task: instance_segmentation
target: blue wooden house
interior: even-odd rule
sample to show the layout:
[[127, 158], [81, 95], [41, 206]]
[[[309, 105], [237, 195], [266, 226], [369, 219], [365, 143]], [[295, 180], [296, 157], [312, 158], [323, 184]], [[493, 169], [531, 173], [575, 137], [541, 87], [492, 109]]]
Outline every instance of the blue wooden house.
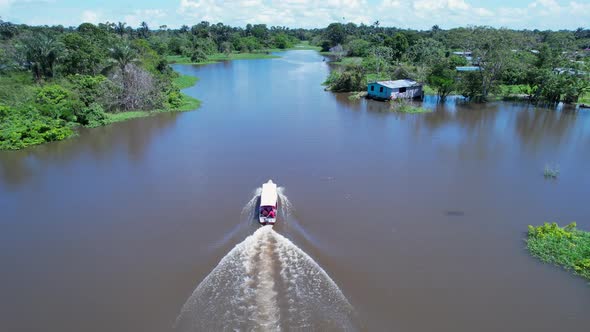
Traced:
[[367, 93], [368, 98], [379, 100], [388, 100], [402, 98], [410, 99], [423, 98], [423, 92], [422, 85], [412, 80], [406, 80], [384, 81], [373, 82], [368, 84]]

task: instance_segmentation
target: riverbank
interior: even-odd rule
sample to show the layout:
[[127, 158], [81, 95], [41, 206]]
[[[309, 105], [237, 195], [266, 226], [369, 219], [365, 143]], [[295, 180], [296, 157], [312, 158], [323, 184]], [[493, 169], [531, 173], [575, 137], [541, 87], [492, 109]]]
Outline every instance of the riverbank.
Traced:
[[221, 61], [242, 60], [265, 59], [278, 58], [280, 57], [275, 55], [264, 53], [233, 53], [229, 54], [219, 53], [208, 56], [206, 61], [198, 61], [196, 62], [191, 60], [190, 57], [175, 55], [171, 55], [166, 57], [167, 61], [171, 64], [192, 64], [203, 65], [216, 63]]
[[[32, 109], [16, 112], [9, 107], [0, 105], [0, 150], [19, 150], [29, 146], [67, 139], [77, 135], [76, 129], [82, 125], [77, 122], [51, 118], [39, 114]], [[137, 118], [152, 116], [160, 113], [173, 112], [182, 112], [194, 110], [200, 107], [201, 101], [181, 92], [179, 92], [173, 107], [150, 110], [140, 110], [111, 113], [92, 109], [85, 115], [88, 119], [84, 127], [100, 127]], [[173, 85], [179, 89], [184, 89], [195, 85], [198, 81], [197, 77], [186, 75], [179, 75], [173, 79]], [[28, 83], [13, 87], [24, 91], [35, 90]], [[63, 93], [62, 89], [58, 86], [50, 91]]]
[[223, 61], [240, 60], [246, 60], [267, 59], [280, 58], [280, 56], [272, 54], [273, 53], [294, 50], [313, 50], [318, 51], [322, 49], [319, 47], [310, 45], [308, 41], [304, 41], [289, 48], [279, 49], [281, 48], [271, 48], [259, 50], [260, 51], [242, 53], [236, 52], [228, 54], [222, 53], [217, 53], [207, 56], [207, 60], [203, 61], [192, 61], [190, 57], [179, 55], [170, 55], [166, 57], [167, 61], [171, 64], [188, 64], [203, 65], [215, 63]]
[[559, 227], [557, 223], [545, 223], [544, 225], [538, 226], [529, 226], [528, 231], [528, 237], [526, 241], [527, 247], [530, 253], [544, 262], [559, 266], [584, 278], [590, 280], [590, 232], [583, 231], [576, 229], [576, 223], [572, 223], [564, 227]]

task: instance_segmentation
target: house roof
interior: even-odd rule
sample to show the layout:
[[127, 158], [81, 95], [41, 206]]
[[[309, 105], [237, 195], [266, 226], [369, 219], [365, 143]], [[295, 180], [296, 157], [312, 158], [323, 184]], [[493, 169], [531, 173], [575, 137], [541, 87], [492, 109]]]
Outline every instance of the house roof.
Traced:
[[480, 69], [480, 67], [476, 66], [457, 66], [456, 69], [458, 71], [479, 71]]
[[404, 79], [405, 80], [386, 81], [382, 81], [374, 82], [377, 84], [393, 89], [405, 87], [420, 86], [420, 84], [412, 80]]

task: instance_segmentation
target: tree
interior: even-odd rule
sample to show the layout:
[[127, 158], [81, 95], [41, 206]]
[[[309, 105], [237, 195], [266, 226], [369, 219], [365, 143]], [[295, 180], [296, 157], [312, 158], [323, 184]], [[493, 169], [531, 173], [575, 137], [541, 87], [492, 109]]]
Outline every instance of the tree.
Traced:
[[330, 42], [330, 46], [334, 46], [343, 43], [345, 38], [345, 31], [343, 25], [340, 23], [332, 23], [326, 28], [325, 33], [325, 38]]
[[136, 51], [132, 48], [126, 43], [122, 43], [124, 44], [119, 44], [109, 50], [111, 59], [111, 64], [118, 67], [124, 73], [129, 64], [137, 62], [138, 60]]
[[370, 48], [370, 44], [368, 41], [361, 39], [354, 39], [349, 42], [346, 46], [347, 51], [349, 56], [362, 57], [368, 56], [369, 54]]
[[284, 33], [278, 33], [274, 38], [274, 43], [277, 48], [284, 49], [291, 47], [292, 44], [291, 43], [288, 36]]
[[149, 27], [147, 23], [144, 21], [145, 22], [141, 22], [140, 26], [138, 29], [138, 33], [140, 37], [145, 38], [149, 37], [150, 33]]
[[419, 40], [413, 45], [409, 49], [407, 53], [408, 58], [412, 63], [416, 65], [420, 65], [431, 66], [445, 56], [443, 44], [431, 38], [424, 38]]
[[68, 74], [95, 74], [101, 71], [100, 64], [104, 61], [105, 55], [96, 44], [92, 43], [88, 38], [83, 38], [79, 33], [69, 33], [62, 38], [62, 42], [64, 46], [65, 53], [61, 61], [62, 66], [60, 67], [63, 73]]
[[232, 45], [231, 43], [226, 41], [227, 42], [223, 42], [220, 47], [223, 54], [227, 57], [228, 57], [231, 55], [232, 51]]
[[511, 51], [512, 47], [512, 40], [508, 37], [505, 29], [498, 30], [484, 27], [479, 27], [474, 30], [471, 37], [474, 48], [472, 53], [475, 60], [479, 65], [480, 70], [476, 72], [480, 75], [481, 91], [478, 98], [483, 99], [480, 101], [486, 101], [489, 94], [496, 86], [513, 55]]
[[122, 22], [118, 22], [115, 27], [115, 30], [117, 34], [119, 34], [120, 37], [123, 37], [126, 31], [126, 24]]
[[409, 46], [408, 40], [405, 34], [401, 33], [396, 33], [393, 38], [387, 37], [384, 42], [385, 46], [392, 49], [392, 56], [394, 60], [400, 60], [402, 56], [407, 50]]
[[455, 89], [456, 70], [452, 63], [451, 63], [446, 59], [440, 59], [432, 68], [430, 72], [427, 77], [427, 81], [430, 86], [436, 91], [440, 101], [444, 102], [449, 94]]
[[52, 78], [54, 75], [54, 68], [59, 56], [61, 55], [62, 46], [55, 37], [44, 33], [37, 33], [33, 34], [30, 34], [22, 39], [22, 51], [24, 52], [24, 56], [32, 72], [34, 79], [38, 81], [44, 78]]

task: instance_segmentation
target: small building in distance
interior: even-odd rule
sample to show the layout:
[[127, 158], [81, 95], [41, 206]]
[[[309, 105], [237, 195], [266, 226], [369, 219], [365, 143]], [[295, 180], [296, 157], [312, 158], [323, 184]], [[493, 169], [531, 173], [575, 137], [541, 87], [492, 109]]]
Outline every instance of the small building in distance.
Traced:
[[453, 55], [459, 56], [465, 58], [470, 64], [473, 60], [472, 53], [471, 51], [455, 51], [457, 52], [452, 52]]
[[404, 80], [386, 81], [380, 81], [369, 83], [367, 90], [367, 97], [376, 100], [388, 100], [401, 98], [410, 99], [423, 98], [423, 88], [421, 84], [409, 79], [402, 79]]
[[476, 66], [457, 66], [456, 69], [457, 71], [462, 72], [475, 71], [479, 71], [480, 69], [480, 67]]

